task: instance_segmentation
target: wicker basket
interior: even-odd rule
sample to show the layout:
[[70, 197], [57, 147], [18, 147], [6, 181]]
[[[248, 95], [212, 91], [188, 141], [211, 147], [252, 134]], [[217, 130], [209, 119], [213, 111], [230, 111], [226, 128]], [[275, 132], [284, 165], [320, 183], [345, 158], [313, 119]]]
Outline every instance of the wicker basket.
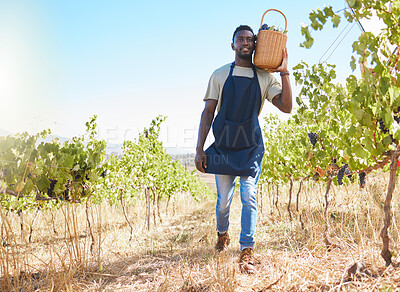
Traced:
[[[254, 62], [255, 66], [262, 68], [270, 69], [274, 69], [278, 67], [281, 63], [283, 58], [282, 53], [283, 50], [286, 46], [287, 40], [287, 36], [281, 32], [269, 30], [260, 30], [258, 34], [255, 52], [254, 57]], [[280, 11], [276, 9], [269, 9], [263, 14], [260, 27], [260, 29], [263, 24], [263, 20], [266, 13], [270, 11], [276, 11], [282, 14], [285, 20], [285, 32], [287, 29], [287, 20], [285, 15]]]

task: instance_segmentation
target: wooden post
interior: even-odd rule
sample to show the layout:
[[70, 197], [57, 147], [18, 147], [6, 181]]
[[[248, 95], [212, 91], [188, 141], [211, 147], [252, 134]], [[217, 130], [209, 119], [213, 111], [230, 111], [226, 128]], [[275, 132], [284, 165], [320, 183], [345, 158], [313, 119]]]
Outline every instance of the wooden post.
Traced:
[[290, 182], [289, 195], [289, 199], [287, 207], [287, 210], [289, 214], [289, 218], [291, 222], [292, 220], [291, 208], [292, 194], [293, 184], [293, 180], [294, 179], [290, 178]]
[[329, 204], [329, 193], [332, 181], [332, 175], [330, 174], [328, 174], [327, 181], [327, 186], [325, 194], [325, 208], [324, 213], [325, 221], [324, 240], [325, 243], [328, 248], [329, 248], [333, 245], [332, 244], [329, 239], [329, 228], [330, 230], [329, 221], [329, 216], [328, 212]]
[[145, 189], [146, 198], [146, 202], [147, 218], [147, 229], [149, 232], [150, 228], [150, 221], [151, 217], [150, 206], [150, 192], [148, 188]]
[[392, 155], [391, 160], [390, 171], [389, 182], [385, 201], [384, 210], [384, 225], [380, 233], [380, 238], [381, 236], [383, 244], [382, 248], [381, 255], [384, 259], [386, 263], [386, 267], [393, 263], [391, 259], [392, 255], [389, 249], [389, 241], [388, 228], [390, 227], [392, 214], [391, 213], [391, 202], [393, 193], [395, 188], [396, 176], [398, 158], [400, 154], [400, 143], [396, 148]]

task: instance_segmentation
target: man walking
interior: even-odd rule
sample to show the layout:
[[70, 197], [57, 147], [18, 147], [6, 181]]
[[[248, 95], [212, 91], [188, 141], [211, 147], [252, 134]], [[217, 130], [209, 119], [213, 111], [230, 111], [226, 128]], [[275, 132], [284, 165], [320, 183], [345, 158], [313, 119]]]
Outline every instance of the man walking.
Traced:
[[[258, 117], [265, 99], [271, 102], [283, 112], [290, 113], [292, 108], [292, 97], [287, 64], [288, 55], [285, 47], [283, 54], [283, 61], [279, 67], [269, 71], [280, 72], [282, 87], [272, 74], [263, 69], [257, 68], [252, 64], [252, 57], [255, 46], [255, 37], [251, 28], [246, 25], [240, 25], [234, 32], [231, 46], [235, 53], [235, 61], [231, 64], [224, 65], [212, 73], [204, 99], [205, 107], [201, 116], [195, 160], [196, 167], [200, 172], [215, 173], [217, 192], [216, 216], [217, 222], [217, 238], [216, 250], [221, 251], [226, 249], [230, 241], [228, 233], [230, 207], [233, 195], [236, 177], [240, 175], [240, 192], [242, 204], [240, 243], [241, 254], [239, 264], [242, 272], [249, 273], [256, 272], [252, 258], [252, 254], [257, 215], [256, 198], [257, 183], [260, 176], [262, 159], [264, 148]], [[212, 124], [215, 141], [205, 152], [203, 147]], [[214, 120], [214, 112], [218, 107], [218, 113]]]

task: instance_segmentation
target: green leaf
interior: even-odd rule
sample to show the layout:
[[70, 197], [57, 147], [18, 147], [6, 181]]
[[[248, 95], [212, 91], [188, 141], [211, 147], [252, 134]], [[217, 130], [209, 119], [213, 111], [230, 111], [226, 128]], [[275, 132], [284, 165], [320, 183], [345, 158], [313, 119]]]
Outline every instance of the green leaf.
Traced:
[[356, 0], [349, 0], [347, 1], [350, 7], [353, 8], [355, 4]]
[[387, 92], [389, 88], [389, 81], [387, 77], [382, 77], [380, 81], [379, 90], [382, 95], [385, 95]]
[[[324, 14], [320, 9], [320, 8], [317, 9], [318, 11], [317, 17], [322, 24], [325, 24], [326, 22], [326, 18], [327, 18]], [[321, 26], [321, 30], [322, 28], [324, 26]]]
[[304, 69], [304, 64], [302, 63], [300, 63], [298, 64], [291, 69], [294, 70]]
[[354, 125], [351, 125], [349, 128], [348, 132], [347, 133], [348, 136], [353, 137], [356, 133], [356, 127], [355, 129]]
[[393, 120], [391, 110], [389, 108], [385, 108], [384, 121], [384, 125], [385, 123], [386, 128], [390, 128], [391, 124], [392, 126]]
[[354, 8], [356, 10], [360, 9], [362, 6], [362, 5], [360, 0], [356, 0], [353, 6], [351, 7]]
[[348, 22], [353, 22], [354, 18], [352, 13], [351, 13], [346, 10], [344, 12], [345, 18], [346, 18]]
[[335, 14], [334, 13], [331, 6], [327, 7], [326, 6], [323, 10], [325, 15], [325, 17], [331, 17]]
[[399, 141], [400, 141], [400, 129], [397, 129], [394, 133], [394, 135], [393, 133], [394, 139], [395, 139]]
[[390, 104], [393, 106], [399, 106], [400, 104], [399, 88], [397, 87], [392, 86], [389, 88]]
[[48, 191], [47, 190], [50, 186], [50, 181], [48, 180], [46, 176], [42, 175], [38, 181], [37, 181], [36, 185], [39, 191], [44, 192]]
[[377, 152], [380, 154], [384, 152], [384, 147], [382, 143], [377, 143]]
[[309, 31], [309, 30], [308, 26], [304, 25], [303, 27], [302, 25], [301, 31], [302, 35], [306, 38], [306, 42], [305, 40], [302, 44], [300, 44], [301, 47], [310, 48], [313, 44], [314, 40], [311, 35]]
[[357, 109], [356, 111], [355, 109], [354, 115], [358, 121], [361, 121], [363, 118], [365, 114], [365, 111], [361, 109]]
[[66, 155], [63, 160], [63, 166], [67, 168], [71, 168], [73, 166], [74, 162], [74, 156], [70, 155]]
[[311, 24], [310, 26], [315, 30], [322, 29], [323, 26], [316, 20], [314, 20]]
[[356, 60], [353, 55], [351, 58], [352, 59], [350, 63], [350, 66], [353, 72], [356, 68]]
[[335, 79], [336, 78], [336, 74], [335, 70], [330, 70], [329, 74], [331, 79]]
[[30, 180], [28, 180], [25, 185], [23, 190], [22, 193], [27, 194], [28, 194], [34, 189], [34, 185], [32, 181]]
[[336, 14], [336, 15], [332, 17], [333, 28], [334, 27], [338, 27], [338, 26], [340, 22], [340, 16]]
[[363, 158], [369, 157], [368, 156], [368, 154], [361, 145], [357, 144], [358, 145], [354, 145], [352, 148], [353, 153], [358, 157]]
[[382, 141], [383, 144], [386, 145], [386, 146], [391, 144], [392, 142], [392, 140], [390, 136], [388, 134]]

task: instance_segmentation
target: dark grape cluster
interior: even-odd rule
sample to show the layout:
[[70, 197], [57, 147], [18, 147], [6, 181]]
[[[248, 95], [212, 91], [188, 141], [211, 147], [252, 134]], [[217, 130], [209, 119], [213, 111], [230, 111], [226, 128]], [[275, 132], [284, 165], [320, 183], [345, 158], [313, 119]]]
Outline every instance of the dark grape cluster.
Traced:
[[311, 132], [307, 134], [309, 135], [308, 136], [312, 145], [313, 145], [314, 148], [315, 146], [317, 141], [317, 137], [318, 137], [316, 133]]
[[[393, 119], [398, 123], [400, 123], [400, 106], [393, 110]], [[385, 134], [387, 134], [389, 131], [385, 124], [384, 123], [382, 118], [380, 118], [379, 121], [379, 127], [381, 132]]]
[[[380, 131], [384, 134], [388, 134], [389, 132], [388, 128], [385, 125], [382, 119], [383, 118], [379, 119], [379, 127]], [[393, 135], [391, 134], [389, 134], [389, 135], [391, 139], [391, 143], [393, 143], [397, 144], [398, 141], [394, 139]], [[400, 121], [400, 117], [396, 116], [394, 116], [394, 118], [397, 122]]]
[[100, 175], [101, 177], [105, 178], [107, 175], [107, 170], [104, 170]]
[[385, 134], [389, 133], [389, 131], [384, 124], [383, 120], [381, 119], [383, 118], [379, 119], [379, 128], [382, 133]]
[[364, 188], [366, 183], [365, 178], [366, 180], [366, 173], [364, 172], [360, 173], [359, 172], [359, 177], [360, 181], [359, 182], [360, 188]]
[[337, 176], [338, 184], [341, 185], [343, 184], [343, 178], [345, 174], [346, 169], [348, 168], [348, 164], [347, 163], [343, 165], [342, 166], [339, 170]]
[[60, 200], [70, 201], [70, 188], [72, 184], [73, 183], [69, 180], [64, 184], [65, 190], [63, 192], [61, 198], [60, 196]]
[[259, 31], [264, 30], [279, 31], [278, 29], [277, 29], [273, 26], [271, 27], [267, 25], [269, 24], [264, 24], [260, 27]]
[[48, 189], [47, 188], [47, 193], [49, 197], [53, 197], [54, 195], [54, 188], [57, 182], [57, 180], [49, 179], [50, 183], [50, 185]]
[[65, 200], [68, 201], [69, 199], [69, 189], [67, 186], [66, 188], [63, 192], [63, 198], [62, 196], [61, 200]]
[[400, 110], [400, 106], [398, 107], [393, 111], [395, 115], [393, 116], [394, 120], [398, 123], [400, 123], [400, 116], [399, 114]]
[[353, 173], [351, 169], [348, 167], [347, 167], [345, 171], [345, 176], [349, 178], [349, 179], [353, 184], [354, 180]]
[[269, 30], [270, 26], [269, 28], [268, 24], [264, 24], [260, 27], [259, 31], [264, 30]]
[[[69, 181], [64, 185], [65, 188], [61, 195], [57, 196], [56, 195], [54, 191], [55, 186], [57, 182], [57, 180], [51, 179], [49, 179], [50, 185], [48, 189], [47, 190], [47, 194], [49, 197], [54, 198], [61, 200], [70, 201], [71, 198], [70, 197], [71, 189], [70, 191], [71, 181], [67, 180]], [[81, 182], [82, 186], [82, 193], [81, 191], [82, 196], [85, 196], [85, 192], [87, 188], [87, 186], [85, 182]], [[78, 175], [79, 178], [82, 176]]]

